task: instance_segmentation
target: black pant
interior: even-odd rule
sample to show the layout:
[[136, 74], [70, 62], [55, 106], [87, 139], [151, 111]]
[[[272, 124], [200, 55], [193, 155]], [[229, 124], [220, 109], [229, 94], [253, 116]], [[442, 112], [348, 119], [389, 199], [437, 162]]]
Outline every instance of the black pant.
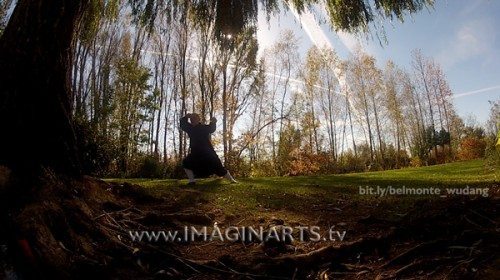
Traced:
[[201, 178], [208, 177], [211, 175], [215, 174], [219, 176], [224, 176], [227, 172], [227, 171], [222, 164], [218, 156], [214, 153], [191, 153], [184, 159], [182, 164], [183, 168], [192, 170], [196, 177]]

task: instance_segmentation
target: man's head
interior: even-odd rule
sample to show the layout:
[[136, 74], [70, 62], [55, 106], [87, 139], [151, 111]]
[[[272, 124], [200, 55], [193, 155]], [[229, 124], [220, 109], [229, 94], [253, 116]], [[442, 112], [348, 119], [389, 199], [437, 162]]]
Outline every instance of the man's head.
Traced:
[[197, 114], [194, 113], [190, 115], [189, 120], [190, 118], [190, 123], [193, 125], [198, 125], [200, 122], [200, 116]]

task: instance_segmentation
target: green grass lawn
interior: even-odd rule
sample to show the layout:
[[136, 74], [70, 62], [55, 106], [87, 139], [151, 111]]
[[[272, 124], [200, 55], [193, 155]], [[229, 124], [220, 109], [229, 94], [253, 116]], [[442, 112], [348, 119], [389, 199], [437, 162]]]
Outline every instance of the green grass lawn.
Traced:
[[485, 168], [484, 160], [474, 160], [426, 167], [374, 172], [333, 175], [285, 177], [249, 178], [239, 179], [239, 184], [230, 184], [225, 180], [214, 178], [199, 180], [195, 186], [186, 186], [187, 180], [179, 180], [169, 179], [163, 180], [141, 179], [106, 179], [110, 181], [125, 181], [143, 186], [152, 195], [165, 198], [176, 203], [180, 207], [195, 207], [210, 211], [218, 210], [218, 215], [239, 217], [252, 216], [256, 218], [277, 215], [296, 220], [312, 219], [322, 209], [341, 209], [342, 213], [350, 212], [354, 215], [359, 210], [376, 205], [378, 209], [387, 215], [387, 211], [396, 213], [405, 212], [417, 199], [438, 199], [439, 196], [427, 196], [397, 195], [381, 197], [374, 195], [359, 195], [359, 187], [384, 187], [391, 186], [395, 188], [407, 187], [412, 188], [437, 187], [441, 188], [452, 187], [456, 188], [473, 187], [498, 187], [500, 171]]

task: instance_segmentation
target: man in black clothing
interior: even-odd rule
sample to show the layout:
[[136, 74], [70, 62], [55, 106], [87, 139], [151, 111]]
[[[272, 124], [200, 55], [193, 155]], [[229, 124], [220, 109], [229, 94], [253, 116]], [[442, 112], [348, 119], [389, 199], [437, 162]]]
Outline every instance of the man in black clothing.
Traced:
[[223, 176], [234, 184], [236, 182], [229, 171], [225, 169], [215, 151], [210, 141], [210, 134], [216, 131], [216, 118], [214, 117], [210, 120], [210, 124], [208, 125], [201, 124], [199, 114], [188, 114], [180, 119], [180, 128], [187, 133], [190, 139], [190, 152], [186, 158], [183, 161], [182, 165], [189, 179], [189, 184], [195, 184], [195, 177], [202, 178], [215, 174], [222, 177]]

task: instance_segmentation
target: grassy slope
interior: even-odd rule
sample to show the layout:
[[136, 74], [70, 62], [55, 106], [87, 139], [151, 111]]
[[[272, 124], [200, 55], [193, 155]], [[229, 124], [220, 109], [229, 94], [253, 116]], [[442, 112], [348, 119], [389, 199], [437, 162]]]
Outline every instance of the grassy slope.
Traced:
[[208, 211], [216, 209], [224, 215], [239, 216], [249, 215], [257, 217], [276, 215], [295, 220], [310, 220], [315, 209], [336, 208], [344, 208], [343, 202], [348, 201], [350, 205], [373, 205], [386, 204], [396, 212], [404, 211], [413, 204], [415, 197], [411, 196], [390, 196], [381, 198], [373, 195], [359, 195], [359, 186], [426, 187], [491, 187], [498, 184], [500, 177], [500, 170], [485, 169], [483, 160], [475, 160], [427, 167], [375, 172], [335, 175], [288, 177], [253, 178], [241, 179], [239, 184], [232, 185], [221, 179], [206, 179], [198, 181], [197, 186], [186, 186], [186, 180], [114, 179], [109, 179], [115, 181], [125, 181], [141, 185], [154, 195], [165, 197], [174, 201], [180, 205], [204, 208]]

